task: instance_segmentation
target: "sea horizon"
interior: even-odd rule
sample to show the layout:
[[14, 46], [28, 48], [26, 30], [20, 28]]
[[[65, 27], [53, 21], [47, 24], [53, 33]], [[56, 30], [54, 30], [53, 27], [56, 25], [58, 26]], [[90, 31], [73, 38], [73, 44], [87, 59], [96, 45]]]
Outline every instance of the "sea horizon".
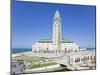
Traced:
[[[11, 48], [11, 52], [12, 54], [25, 52], [32, 51], [32, 48]], [[94, 47], [84, 47], [85, 49], [91, 51], [96, 50], [96, 48]], [[84, 48], [82, 47], [81, 47], [79, 48]]]

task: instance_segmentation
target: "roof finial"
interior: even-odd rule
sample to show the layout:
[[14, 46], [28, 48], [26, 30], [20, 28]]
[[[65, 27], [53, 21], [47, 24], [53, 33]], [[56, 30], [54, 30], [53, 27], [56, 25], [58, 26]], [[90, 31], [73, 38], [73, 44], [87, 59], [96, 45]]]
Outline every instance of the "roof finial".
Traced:
[[60, 17], [60, 14], [58, 10], [55, 12], [55, 17]]

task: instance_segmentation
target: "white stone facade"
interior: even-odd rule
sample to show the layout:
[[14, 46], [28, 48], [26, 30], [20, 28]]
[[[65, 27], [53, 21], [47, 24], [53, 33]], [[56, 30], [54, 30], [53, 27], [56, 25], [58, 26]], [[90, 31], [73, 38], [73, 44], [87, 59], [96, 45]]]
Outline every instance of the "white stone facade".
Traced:
[[[36, 51], [35, 50], [37, 51], [44, 50], [56, 50], [56, 49], [53, 44], [54, 43], [39, 43], [37, 42], [36, 44], [32, 46], [32, 51]], [[74, 51], [79, 51], [79, 46], [75, 43], [61, 43], [61, 50], [63, 51], [67, 50], [65, 51], [71, 51], [69, 52]]]
[[32, 45], [32, 51], [38, 51], [45, 50], [49, 50], [50, 51], [51, 50], [56, 51], [54, 50], [67, 51], [79, 51], [79, 46], [75, 43], [67, 39], [62, 39], [61, 32], [61, 19], [59, 11], [56, 11], [54, 16], [53, 19], [53, 40], [49, 39], [43, 39], [37, 42], [36, 44]]
[[[92, 51], [88, 51], [85, 49], [80, 49], [78, 45], [74, 42], [67, 39], [63, 39], [61, 35], [61, 19], [59, 11], [56, 11], [55, 16], [53, 18], [53, 37], [52, 39], [54, 40], [48, 39], [43, 39], [39, 40], [36, 44], [32, 45], [32, 51], [35, 53], [47, 54], [46, 53], [48, 54], [46, 55], [52, 57], [52, 53], [55, 57], [56, 55], [58, 58], [56, 61], [61, 64], [66, 65], [67, 65], [67, 67], [72, 69], [73, 67], [73, 70], [79, 69], [83, 69], [81, 68], [80, 68], [82, 65], [83, 64], [89, 62], [89, 66], [88, 64], [89, 67], [90, 63], [89, 61], [93, 62], [94, 64], [96, 59], [95, 55], [95, 51], [91, 52]], [[80, 65], [81, 63], [81, 66]]]

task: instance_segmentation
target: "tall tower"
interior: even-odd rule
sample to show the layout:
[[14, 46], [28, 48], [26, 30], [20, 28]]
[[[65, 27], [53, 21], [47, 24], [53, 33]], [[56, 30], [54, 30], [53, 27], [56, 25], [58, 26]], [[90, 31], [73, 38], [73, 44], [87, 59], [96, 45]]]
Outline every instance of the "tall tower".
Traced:
[[59, 11], [56, 11], [54, 16], [53, 19], [53, 44], [55, 48], [55, 49], [60, 50], [61, 50], [61, 19]]

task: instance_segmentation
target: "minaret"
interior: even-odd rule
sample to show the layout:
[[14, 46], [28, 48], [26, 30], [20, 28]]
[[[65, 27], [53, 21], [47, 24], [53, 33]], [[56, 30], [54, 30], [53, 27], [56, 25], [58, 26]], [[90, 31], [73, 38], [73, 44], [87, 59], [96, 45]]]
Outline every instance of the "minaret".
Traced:
[[61, 50], [61, 20], [59, 11], [56, 11], [54, 16], [53, 19], [53, 44], [56, 50]]

